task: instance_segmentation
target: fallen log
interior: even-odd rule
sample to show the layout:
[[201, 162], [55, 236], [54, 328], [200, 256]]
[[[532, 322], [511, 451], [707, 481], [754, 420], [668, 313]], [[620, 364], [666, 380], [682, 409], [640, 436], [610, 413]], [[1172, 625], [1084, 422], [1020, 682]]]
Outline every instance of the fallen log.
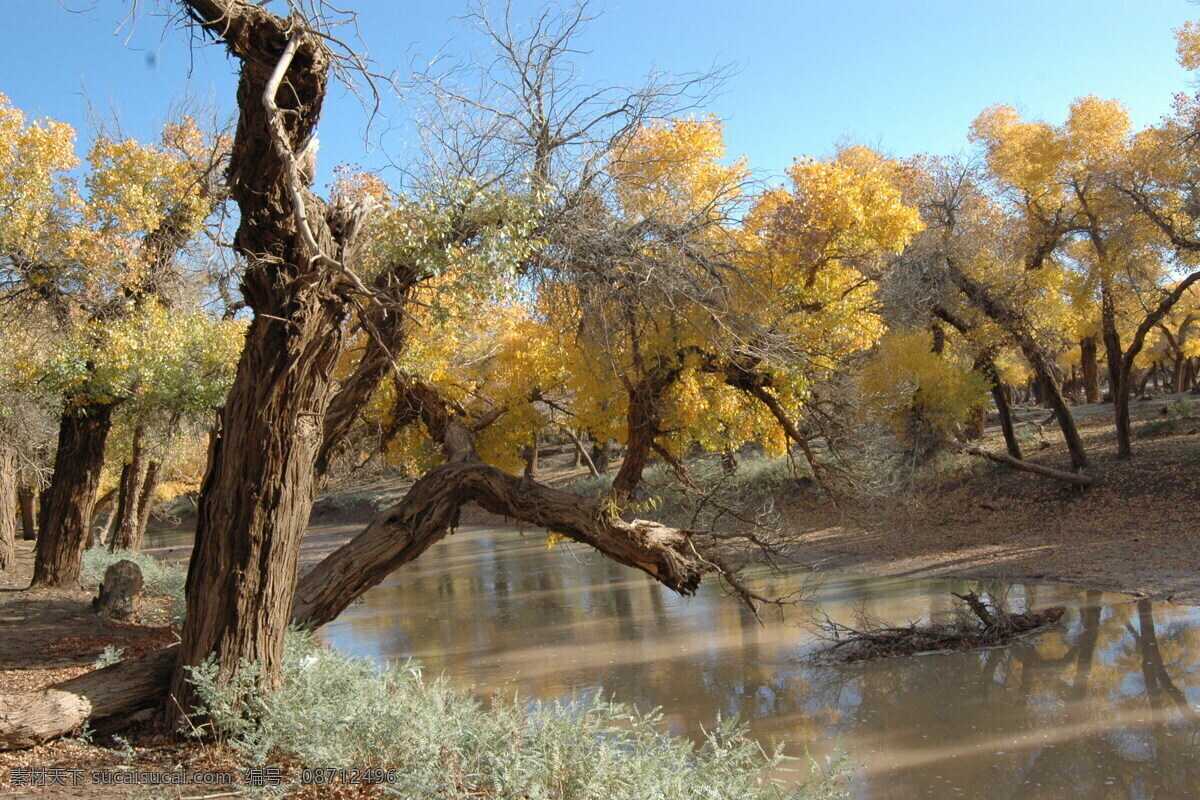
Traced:
[[1081, 487], [1086, 487], [1094, 484], [1094, 478], [1083, 473], [1069, 472], [1048, 467], [1014, 457], [1010, 455], [986, 449], [976, 445], [962, 444], [957, 446], [958, 451], [978, 456], [991, 461], [1004, 464], [1013, 468], [1061, 481]]
[[80, 676], [41, 690], [0, 697], [0, 750], [23, 749], [76, 732], [87, 722], [96, 730], [117, 729], [142, 712], [153, 712], [163, 701], [179, 647], [173, 645]]

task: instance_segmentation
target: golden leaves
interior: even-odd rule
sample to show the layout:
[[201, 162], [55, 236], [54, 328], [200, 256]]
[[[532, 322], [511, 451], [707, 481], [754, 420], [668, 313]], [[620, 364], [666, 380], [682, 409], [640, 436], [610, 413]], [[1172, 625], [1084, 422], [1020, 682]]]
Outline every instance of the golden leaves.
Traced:
[[149, 235], [168, 226], [174, 234], [194, 232], [214, 208], [210, 181], [223, 144], [206, 137], [191, 118], [165, 125], [160, 143], [145, 145], [131, 139], [95, 138], [86, 155], [86, 170], [80, 182], [72, 173], [81, 164], [73, 149], [75, 133], [70, 125], [53, 121], [30, 122], [0, 94], [0, 248], [7, 254], [20, 254], [22, 263], [31, 265], [24, 280], [68, 286], [73, 297], [83, 302], [96, 301], [138, 285], [155, 256], [146, 249]]
[[882, 332], [882, 323], [871, 308], [875, 284], [872, 277], [884, 258], [902, 251], [923, 227], [918, 210], [906, 202], [905, 187], [911, 180], [908, 168], [863, 147], [850, 147], [831, 160], [798, 159], [788, 171], [791, 189], [777, 188], [760, 195], [745, 223], [743, 270], [748, 277], [742, 301], [747, 310], [775, 330], [788, 334], [792, 348], [811, 353], [810, 365], [832, 370], [844, 356], [871, 348]]
[[198, 414], [218, 405], [230, 385], [244, 341], [245, 322], [234, 320], [218, 320], [203, 312], [166, 308], [152, 300], [130, 313], [114, 320], [94, 320], [80, 327], [54, 346], [43, 368], [42, 382], [52, 389], [73, 395], [80, 404], [125, 400], [144, 406]]
[[1177, 57], [1179, 62], [1185, 69], [1192, 70], [1200, 69], [1200, 22], [1191, 21], [1175, 31]]
[[1044, 204], [1066, 202], [1066, 191], [1071, 185], [1086, 181], [1088, 175], [1111, 166], [1123, 156], [1130, 143], [1131, 123], [1127, 110], [1121, 102], [1090, 95], [1073, 100], [1064, 125], [1055, 126], [1040, 120], [1024, 122], [1013, 107], [998, 105], [985, 110], [971, 125], [970, 139], [984, 145], [989, 170], [1003, 183]]
[[947, 434], [985, 404], [988, 385], [986, 379], [971, 370], [962, 360], [932, 352], [929, 332], [897, 331], [888, 333], [882, 340], [876, 353], [862, 375], [861, 388], [867, 410], [890, 421], [898, 437], [911, 443], [919, 432], [912, 428], [915, 422], [925, 429]]
[[719, 163], [725, 155], [724, 126], [719, 118], [710, 116], [702, 119], [675, 119], [643, 127], [635, 132], [609, 165], [609, 172], [616, 180], [618, 199], [626, 214], [632, 216], [654, 216], [673, 221], [682, 221], [698, 215], [722, 218], [730, 203], [736, 200], [748, 175], [745, 159], [740, 159], [730, 166]]
[[8, 252], [19, 251], [35, 259], [43, 251], [52, 250], [65, 224], [65, 218], [77, 204], [73, 186], [66, 173], [79, 165], [73, 149], [74, 129], [64, 123], [48, 120], [30, 122], [22, 112], [12, 107], [7, 98], [0, 93], [0, 248]]

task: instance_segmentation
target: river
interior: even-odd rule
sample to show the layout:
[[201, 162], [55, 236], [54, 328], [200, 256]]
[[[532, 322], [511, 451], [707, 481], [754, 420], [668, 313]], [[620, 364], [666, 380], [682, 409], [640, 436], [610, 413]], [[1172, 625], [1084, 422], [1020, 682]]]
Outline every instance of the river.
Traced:
[[[720, 716], [739, 715], [764, 745], [782, 741], [793, 755], [848, 753], [853, 794], [865, 800], [912, 798], [1180, 798], [1200, 796], [1200, 768], [1195, 757], [1200, 709], [1200, 614], [1196, 609], [1065, 587], [813, 574], [798, 569], [776, 586], [803, 586], [812, 602], [790, 610], [783, 621], [765, 613], [763, 623], [711, 585], [691, 599], [676, 596], [639, 573], [619, 566], [576, 544], [547, 548], [543, 533], [465, 527], [382, 584], [320, 632], [336, 647], [386, 663], [416, 659], [428, 674], [444, 674], [477, 694], [566, 701], [600, 692], [646, 710], [658, 707], [673, 732], [697, 737]], [[883, 660], [851, 666], [816, 663], [807, 657], [819, 643], [809, 620], [822, 613], [847, 623], [865, 615], [898, 624], [949, 612], [956, 602], [948, 593], [972, 588], [993, 591], [1013, 610], [1059, 604], [1069, 608], [1063, 623], [1025, 642], [999, 649]]]

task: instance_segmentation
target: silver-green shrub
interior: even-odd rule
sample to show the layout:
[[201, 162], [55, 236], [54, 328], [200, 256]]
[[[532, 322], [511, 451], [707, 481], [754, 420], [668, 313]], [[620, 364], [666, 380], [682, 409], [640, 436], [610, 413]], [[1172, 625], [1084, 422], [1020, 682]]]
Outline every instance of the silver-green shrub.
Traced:
[[309, 634], [289, 633], [280, 687], [264, 701], [248, 689], [253, 676], [233, 687], [218, 687], [214, 662], [193, 669], [193, 679], [211, 726], [237, 749], [247, 766], [263, 766], [283, 760], [312, 768], [395, 768], [396, 781], [387, 790], [409, 800], [448, 800], [452, 798], [526, 798], [540, 800], [811, 800], [840, 797], [838, 769], [813, 770], [806, 786], [774, 777], [796, 760], [762, 749], [738, 724], [719, 724], [700, 744], [666, 733], [659, 714], [641, 714], [623, 705], [595, 698], [574, 703], [518, 703], [497, 698], [486, 705], [442, 679], [426, 680], [413, 664], [384, 669], [317, 644]]

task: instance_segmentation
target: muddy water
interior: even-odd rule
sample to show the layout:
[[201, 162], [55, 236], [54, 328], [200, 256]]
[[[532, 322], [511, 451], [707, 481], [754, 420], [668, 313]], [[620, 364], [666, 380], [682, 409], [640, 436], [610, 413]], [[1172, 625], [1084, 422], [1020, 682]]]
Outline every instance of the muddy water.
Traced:
[[[463, 529], [370, 593], [321, 634], [337, 647], [382, 661], [419, 659], [428, 674], [444, 673], [483, 696], [498, 691], [527, 698], [570, 699], [601, 691], [646, 709], [660, 707], [674, 732], [697, 736], [720, 716], [739, 714], [762, 742], [783, 741], [794, 754], [849, 752], [855, 796], [877, 800], [908, 798], [1200, 798], [1200, 725], [1200, 613], [1188, 608], [1132, 601], [1124, 596], [1045, 586], [987, 586], [1013, 610], [1059, 603], [1069, 607], [1063, 624], [1027, 643], [989, 651], [888, 660], [850, 667], [815, 664], [803, 657], [817, 644], [800, 611], [760, 626], [748, 612], [710, 588], [691, 600], [677, 597], [648, 579], [573, 545], [547, 549], [543, 535], [509, 530]], [[981, 589], [974, 583], [799, 574], [789, 580], [806, 583], [821, 612], [848, 623], [863, 614], [899, 623], [950, 610], [949, 590]]]

